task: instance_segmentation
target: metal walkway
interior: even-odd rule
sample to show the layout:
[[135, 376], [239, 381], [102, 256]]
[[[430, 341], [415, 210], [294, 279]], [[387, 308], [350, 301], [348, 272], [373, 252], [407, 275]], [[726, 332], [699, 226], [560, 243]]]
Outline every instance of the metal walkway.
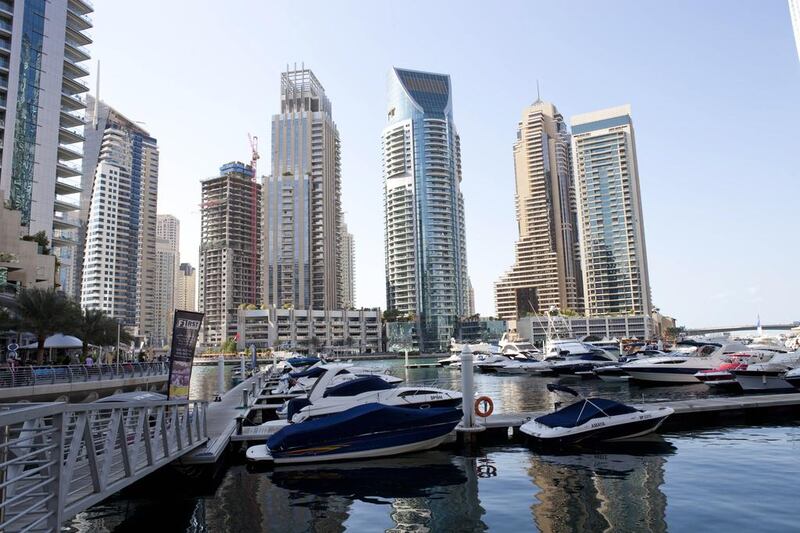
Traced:
[[190, 452], [207, 441], [206, 402], [164, 401], [79, 404], [54, 403], [34, 404], [0, 404], [0, 531], [58, 531], [64, 521], [165, 465]]
[[39, 401], [56, 400], [60, 396], [68, 397], [72, 395], [78, 396], [78, 401], [83, 401], [86, 395], [105, 389], [147, 388], [164, 385], [168, 377], [168, 364], [155, 362], [153, 363], [122, 363], [118, 365], [100, 365], [22, 366], [14, 369], [6, 368], [0, 369], [0, 401], [30, 400]]

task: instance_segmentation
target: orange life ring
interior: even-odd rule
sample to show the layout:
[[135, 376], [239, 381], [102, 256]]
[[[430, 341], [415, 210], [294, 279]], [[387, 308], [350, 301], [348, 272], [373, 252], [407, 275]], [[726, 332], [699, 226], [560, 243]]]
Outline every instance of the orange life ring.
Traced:
[[[481, 417], [485, 418], [489, 416], [493, 413], [494, 408], [493, 401], [487, 396], [481, 396], [476, 399], [474, 405], [475, 414]], [[488, 405], [487, 409], [484, 410], [481, 408], [483, 403]]]

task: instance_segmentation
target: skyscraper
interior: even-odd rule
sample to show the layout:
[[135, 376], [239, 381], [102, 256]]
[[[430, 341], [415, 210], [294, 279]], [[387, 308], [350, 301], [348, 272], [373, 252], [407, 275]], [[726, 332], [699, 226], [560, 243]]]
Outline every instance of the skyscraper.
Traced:
[[196, 311], [196, 273], [195, 268], [188, 263], [180, 263], [175, 288], [175, 308], [181, 310]]
[[514, 320], [529, 313], [543, 312], [554, 306], [563, 309], [581, 310], [583, 306], [578, 251], [576, 200], [573, 183], [569, 133], [562, 116], [553, 104], [539, 100], [526, 108], [518, 126], [517, 139], [513, 146], [516, 186], [516, 208], [519, 236], [515, 249], [516, 262], [495, 285], [495, 298], [498, 318]]
[[625, 313], [649, 314], [651, 309], [649, 279], [634, 132], [629, 106], [626, 105], [575, 116], [571, 119], [573, 140], [572, 147], [575, 181], [578, 192], [581, 261], [583, 272], [586, 312], [590, 315], [601, 315]]
[[84, 103], [80, 95], [89, 90], [80, 79], [89, 74], [80, 64], [90, 58], [86, 46], [92, 42], [84, 33], [93, 26], [88, 16], [93, 10], [90, 4], [81, 0], [18, 0], [0, 3], [0, 129], [0, 200], [8, 200], [12, 207], [20, 211], [22, 223], [31, 235], [43, 231], [52, 242], [54, 253], [59, 259], [59, 284], [67, 294], [75, 294], [75, 255], [78, 242], [77, 196], [80, 192], [80, 169], [73, 165], [82, 158]]
[[84, 165], [83, 183], [91, 185], [82, 268], [81, 307], [102, 309], [118, 319], [136, 335], [152, 339], [157, 332], [155, 284], [156, 274], [156, 215], [159, 165], [159, 151], [156, 139], [135, 122], [100, 101], [95, 108], [98, 117], [88, 128], [91, 142], [86, 143], [87, 162], [97, 161], [95, 166]]
[[338, 131], [332, 117], [332, 108], [322, 85], [310, 69], [288, 70], [281, 75], [281, 112], [272, 117], [272, 175], [264, 181], [264, 281], [264, 303], [280, 307], [288, 305], [298, 309], [312, 309], [326, 310], [340, 308], [342, 303], [341, 274], [341, 205], [340, 144]]
[[259, 244], [261, 236], [261, 226], [250, 221], [261, 219], [261, 202], [252, 202], [253, 194], [260, 198], [262, 186], [254, 181], [252, 167], [239, 162], [232, 162], [222, 166], [218, 177], [202, 180], [201, 233], [199, 277], [199, 311], [205, 313], [200, 340], [205, 346], [218, 346], [229, 336], [235, 333], [237, 310], [240, 305], [257, 304], [252, 296], [259, 294], [260, 266]]
[[342, 278], [341, 284], [342, 288], [342, 307], [347, 308], [355, 308], [355, 252], [354, 239], [352, 234], [348, 232], [347, 225], [343, 223], [341, 230], [341, 266], [340, 270]]
[[153, 339], [153, 345], [167, 345], [171, 334], [175, 305], [176, 283], [180, 261], [179, 252], [179, 236], [180, 226], [179, 221], [175, 216], [164, 214], [158, 214], [157, 222], [155, 296], [156, 324]]
[[389, 74], [387, 116], [388, 124], [383, 130], [382, 141], [385, 215], [385, 253], [387, 296], [387, 309], [414, 314], [423, 350], [438, 350], [446, 348], [453, 334], [455, 322], [467, 312], [469, 295], [466, 255], [463, 197], [460, 190], [461, 174], [460, 141], [453, 119], [450, 76], [395, 68]]

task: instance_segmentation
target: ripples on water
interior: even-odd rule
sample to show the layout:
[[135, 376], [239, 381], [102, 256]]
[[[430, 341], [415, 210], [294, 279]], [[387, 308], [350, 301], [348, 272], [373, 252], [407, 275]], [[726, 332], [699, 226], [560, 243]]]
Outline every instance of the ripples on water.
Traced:
[[[69, 530], [85, 532], [114, 531], [285, 531], [289, 532], [384, 531], [579, 531], [698, 531], [702, 530], [797, 531], [796, 510], [800, 489], [800, 424], [792, 422], [782, 426], [715, 428], [704, 431], [667, 434], [662, 441], [643, 446], [607, 447], [594, 453], [539, 454], [517, 444], [482, 447], [477, 457], [439, 450], [393, 458], [255, 471], [244, 464], [233, 464], [217, 480], [187, 483], [171, 472], [162, 472], [118, 496], [83, 513], [70, 523]], [[476, 374], [476, 390], [493, 398], [498, 411], [548, 410], [553, 402], [544, 385], [549, 379], [518, 376], [508, 377]], [[648, 388], [588, 381], [570, 383], [586, 394], [627, 400], [678, 399], [708, 395], [705, 386]], [[409, 383], [436, 381], [441, 387], [458, 388], [461, 379], [458, 370], [410, 369], [406, 378]], [[192, 385], [192, 397], [209, 398], [216, 390], [216, 367], [196, 367]], [[363, 364], [386, 366], [402, 377], [405, 371], [396, 361]], [[228, 384], [232, 369], [226, 368]]]

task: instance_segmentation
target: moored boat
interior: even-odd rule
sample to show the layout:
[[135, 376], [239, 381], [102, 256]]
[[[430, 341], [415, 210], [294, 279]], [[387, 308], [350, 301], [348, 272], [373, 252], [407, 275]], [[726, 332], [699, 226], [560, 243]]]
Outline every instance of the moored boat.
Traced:
[[455, 428], [462, 418], [461, 410], [450, 408], [406, 409], [374, 403], [355, 407], [343, 412], [323, 418], [290, 425], [270, 437], [264, 445], [251, 446], [245, 454], [250, 461], [271, 461], [277, 464], [285, 464], [357, 459], [388, 456], [430, 449], [440, 445]]
[[560, 385], [548, 384], [548, 390], [568, 393], [579, 398], [576, 402], [553, 412], [536, 418], [522, 425], [519, 430], [541, 444], [572, 445], [595, 441], [613, 441], [639, 437], [654, 432], [674, 411], [669, 407], [658, 407], [642, 409], [604, 398], [582, 398], [576, 391]]

